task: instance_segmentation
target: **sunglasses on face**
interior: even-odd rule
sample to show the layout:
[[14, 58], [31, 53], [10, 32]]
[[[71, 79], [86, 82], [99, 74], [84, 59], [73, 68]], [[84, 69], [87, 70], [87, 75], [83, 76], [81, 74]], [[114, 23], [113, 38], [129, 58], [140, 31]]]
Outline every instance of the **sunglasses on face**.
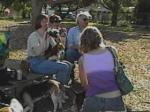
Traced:
[[60, 21], [54, 21], [54, 23], [60, 23]]
[[88, 21], [88, 19], [87, 18], [83, 18], [83, 21]]
[[51, 21], [53, 22], [49, 22], [52, 23], [60, 23], [60, 21]]

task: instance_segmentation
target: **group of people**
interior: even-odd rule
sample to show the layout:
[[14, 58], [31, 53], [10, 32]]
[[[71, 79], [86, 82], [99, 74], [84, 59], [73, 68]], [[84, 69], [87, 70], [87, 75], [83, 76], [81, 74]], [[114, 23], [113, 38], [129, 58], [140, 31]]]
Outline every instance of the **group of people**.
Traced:
[[[125, 109], [121, 94], [116, 82], [113, 71], [114, 66], [113, 57], [109, 50], [107, 49], [102, 36], [101, 32], [97, 28], [92, 26], [88, 26], [89, 21], [89, 17], [85, 13], [81, 13], [77, 15], [76, 20], [77, 26], [70, 28], [67, 33], [67, 30], [61, 26], [60, 21], [61, 23], [61, 18], [54, 14], [51, 18], [46, 15], [42, 14], [37, 17], [35, 24], [35, 31], [32, 33], [30, 35], [27, 42], [28, 60], [31, 70], [36, 73], [48, 75], [52, 75], [55, 74], [57, 82], [58, 80], [62, 84], [67, 85], [70, 80], [71, 71], [72, 71], [74, 62], [78, 60], [79, 70], [79, 77], [81, 84], [84, 88], [86, 97], [83, 106], [83, 111], [86, 112], [114, 111], [125, 111]], [[52, 49], [59, 46], [61, 42], [62, 49], [65, 49], [65, 54], [63, 60], [49, 58], [45, 57], [45, 51], [49, 51], [52, 57]], [[59, 32], [56, 37], [50, 34], [49, 35], [49, 31], [57, 28]], [[61, 29], [63, 32], [62, 34]]]
[[[58, 45], [59, 41], [61, 42], [61, 37], [54, 32], [51, 32], [58, 37], [53, 37], [53, 35], [49, 35], [48, 29], [52, 30], [53, 29], [59, 29], [59, 24], [60, 20], [58, 16], [50, 17], [50, 20], [47, 15], [43, 15], [43, 14], [37, 17], [35, 24], [35, 31], [32, 33], [30, 35], [27, 42], [28, 60], [31, 70], [36, 73], [47, 75], [51, 75], [55, 74], [56, 75], [56, 79], [63, 84], [67, 84], [70, 78], [71, 71], [72, 67], [71, 63], [61, 60], [62, 61], [57, 60], [49, 59], [45, 57], [45, 51], [50, 50], [48, 51], [51, 55], [51, 52], [54, 47]], [[49, 22], [47, 21], [50, 21], [50, 24], [48, 24]], [[47, 48], [51, 47], [50, 48], [50, 49]]]

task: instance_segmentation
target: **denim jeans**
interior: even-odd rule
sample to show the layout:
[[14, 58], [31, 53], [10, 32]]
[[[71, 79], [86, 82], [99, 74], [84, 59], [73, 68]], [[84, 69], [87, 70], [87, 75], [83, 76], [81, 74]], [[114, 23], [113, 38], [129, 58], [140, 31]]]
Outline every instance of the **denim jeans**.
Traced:
[[69, 49], [66, 50], [65, 57], [66, 60], [72, 63], [74, 63], [74, 61], [78, 61], [81, 55], [78, 51], [79, 50], [69, 48]]
[[116, 111], [120, 112], [125, 111], [125, 109], [123, 101], [121, 96], [113, 98], [104, 98], [96, 96], [92, 96], [94, 97], [87, 97], [84, 102], [83, 108], [83, 112], [94, 112], [109, 111]]
[[36, 73], [44, 75], [54, 75], [55, 73], [56, 77], [56, 81], [57, 80], [63, 84], [67, 85], [70, 79], [70, 76], [72, 68], [72, 64], [70, 62], [64, 61], [60, 61], [48, 60], [44, 58], [40, 57], [31, 57], [33, 58], [28, 58], [28, 61], [30, 65], [31, 70]]

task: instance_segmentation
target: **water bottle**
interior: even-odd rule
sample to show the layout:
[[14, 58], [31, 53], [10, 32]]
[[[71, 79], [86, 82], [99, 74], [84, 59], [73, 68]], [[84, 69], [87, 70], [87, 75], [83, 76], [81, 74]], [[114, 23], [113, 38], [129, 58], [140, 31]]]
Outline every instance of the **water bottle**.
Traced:
[[17, 71], [17, 80], [22, 80], [22, 71], [23, 70], [19, 69]]

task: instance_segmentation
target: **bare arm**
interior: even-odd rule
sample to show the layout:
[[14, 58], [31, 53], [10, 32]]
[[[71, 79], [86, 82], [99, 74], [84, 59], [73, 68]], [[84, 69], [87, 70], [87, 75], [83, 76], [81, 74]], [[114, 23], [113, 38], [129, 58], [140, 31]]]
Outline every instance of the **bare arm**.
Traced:
[[83, 55], [79, 60], [79, 76], [81, 83], [82, 86], [85, 87], [88, 85], [87, 75], [84, 70], [83, 63]]

